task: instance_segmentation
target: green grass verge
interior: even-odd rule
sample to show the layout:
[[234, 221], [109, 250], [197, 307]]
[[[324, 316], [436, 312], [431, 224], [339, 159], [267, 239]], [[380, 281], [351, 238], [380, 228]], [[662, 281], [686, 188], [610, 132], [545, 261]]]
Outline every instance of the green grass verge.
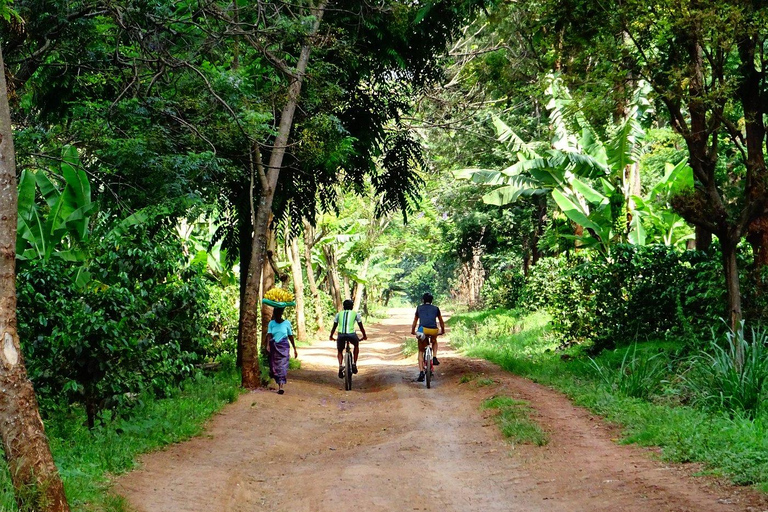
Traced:
[[418, 352], [418, 343], [415, 337], [405, 337], [402, 346], [402, 353], [404, 357], [410, 357]]
[[[64, 482], [66, 494], [73, 511], [123, 512], [127, 509], [123, 499], [110, 492], [109, 476], [123, 473], [135, 467], [136, 456], [191, 437], [200, 433], [206, 420], [228, 403], [234, 402], [240, 394], [240, 375], [234, 372], [216, 374], [212, 377], [201, 375], [184, 383], [176, 396], [164, 399], [142, 398], [127, 418], [105, 418], [104, 423], [91, 430], [84, 426], [85, 416], [81, 409], [73, 409], [69, 413], [58, 415], [46, 421], [46, 429], [54, 457]], [[17, 511], [7, 466], [4, 459], [0, 459], [0, 511], [7, 512]]]
[[518, 444], [534, 444], [540, 447], [548, 443], [548, 436], [535, 421], [530, 418], [531, 410], [526, 401], [516, 400], [507, 396], [497, 396], [485, 400], [481, 406], [482, 409], [493, 409], [498, 411], [494, 418], [502, 433], [508, 440]]
[[[711, 412], [684, 405], [680, 373], [684, 366], [673, 364], [681, 347], [668, 342], [651, 342], [604, 353], [593, 362], [576, 348], [563, 352], [556, 351], [557, 343], [549, 331], [549, 317], [542, 313], [527, 313], [511, 310], [494, 310], [456, 315], [450, 319], [452, 345], [468, 355], [487, 359], [514, 373], [562, 391], [578, 405], [586, 407], [622, 428], [623, 442], [661, 447], [664, 459], [675, 462], [702, 462], [709, 473], [725, 476], [737, 484], [754, 485], [768, 492], [768, 416], [760, 415], [753, 419], [731, 414]], [[666, 373], [662, 373], [657, 391], [646, 399], [626, 395], [633, 387], [626, 384], [642, 366], [628, 366], [625, 356], [628, 350], [636, 351], [631, 358], [662, 354]], [[613, 372], [612, 377], [605, 377], [610, 368]]]

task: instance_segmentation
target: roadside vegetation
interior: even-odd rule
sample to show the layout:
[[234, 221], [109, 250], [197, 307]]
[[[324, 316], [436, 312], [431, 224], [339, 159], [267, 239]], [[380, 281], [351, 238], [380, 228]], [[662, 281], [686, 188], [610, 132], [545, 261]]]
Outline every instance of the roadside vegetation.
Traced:
[[[230, 381], [238, 370], [243, 389], [266, 385], [262, 329], [273, 313], [260, 299], [271, 287], [289, 289], [297, 301], [286, 313], [300, 343], [325, 334], [345, 298], [368, 320], [384, 317], [387, 306], [416, 304], [429, 291], [439, 306], [456, 305], [469, 312], [453, 318], [454, 341], [470, 354], [489, 358], [509, 370], [556, 387], [625, 428], [626, 440], [662, 446], [670, 460], [697, 460], [740, 483], [766, 486], [768, 470], [762, 465], [768, 357], [768, 210], [766, 150], [768, 107], [768, 5], [733, 0], [669, 1], [574, 0], [569, 10], [558, 0], [222, 1], [0, 0], [0, 241], [0, 325], [5, 329], [0, 360], [0, 431], [10, 478], [0, 478], [2, 505], [55, 512], [98, 508], [104, 473], [130, 468], [129, 455], [189, 436], [222, 403], [237, 396]], [[207, 379], [200, 374], [221, 371], [194, 423], [166, 433], [161, 409]], [[121, 443], [128, 445], [102, 464], [76, 454], [111, 455], [99, 442]], [[526, 408], [501, 400], [499, 419]], [[144, 426], [153, 430], [145, 444], [130, 437]]]
[[[578, 405], [586, 407], [622, 428], [622, 442], [661, 447], [663, 459], [675, 462], [702, 462], [707, 473], [726, 477], [737, 484], [754, 485], [768, 492], [768, 466], [763, 455], [768, 446], [764, 433], [768, 420], [764, 407], [749, 400], [755, 393], [755, 382], [768, 376], [764, 356], [762, 368], [751, 368], [742, 372], [739, 385], [732, 381], [734, 362], [710, 346], [707, 350], [687, 348], [674, 341], [649, 341], [604, 351], [593, 358], [583, 346], [574, 346], [564, 350], [556, 350], [559, 344], [548, 315], [524, 310], [497, 310], [459, 314], [449, 320], [452, 344], [469, 356], [485, 358], [516, 374], [564, 392]], [[710, 340], [720, 347], [727, 347], [727, 339]], [[712, 365], [712, 358], [719, 358], [720, 365]], [[763, 397], [766, 389], [761, 385], [758, 393]]]
[[[46, 423], [48, 436], [53, 454], [63, 479], [70, 505], [76, 510], [110, 512], [126, 512], [131, 509], [111, 489], [111, 478], [136, 467], [137, 455], [161, 448], [169, 444], [183, 441], [202, 432], [205, 422], [225, 405], [234, 402], [242, 392], [239, 386], [239, 374], [231, 369], [208, 375], [199, 372], [184, 382], [168, 398], [158, 399], [150, 394], [139, 395], [130, 413], [104, 414], [93, 428], [88, 429], [84, 409], [63, 410], [51, 413]], [[17, 509], [7, 467], [4, 463], [0, 469], [0, 510], [9, 512]]]

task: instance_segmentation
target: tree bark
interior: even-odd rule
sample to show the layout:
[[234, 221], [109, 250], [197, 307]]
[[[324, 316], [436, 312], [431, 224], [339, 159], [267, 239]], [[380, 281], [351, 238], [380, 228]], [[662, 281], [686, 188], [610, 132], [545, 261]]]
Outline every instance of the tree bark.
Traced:
[[303, 341], [307, 339], [305, 312], [304, 287], [302, 268], [298, 244], [298, 240], [295, 236], [290, 243], [290, 250], [289, 254], [293, 276], [294, 290], [296, 305], [297, 327], [297, 336], [298, 340]]
[[539, 247], [539, 242], [546, 226], [547, 216], [547, 201], [546, 196], [542, 196], [538, 201], [536, 207], [536, 226], [533, 234], [532, 249], [532, 265], [535, 265], [542, 256], [542, 252]]
[[352, 296], [351, 293], [350, 281], [349, 276], [345, 275], [343, 277], [343, 300], [347, 300], [348, 299]]
[[311, 250], [314, 245], [314, 239], [312, 227], [305, 220], [304, 225], [305, 245], [304, 243], [305, 263], [308, 283], [313, 299], [315, 314], [315, 318], [319, 331], [325, 332], [323, 311], [320, 301], [320, 296], [313, 268]]
[[325, 254], [327, 267], [327, 276], [329, 287], [329, 292], [333, 299], [335, 307], [337, 311], [342, 309], [342, 303], [340, 282], [339, 279], [335, 251], [331, 245], [324, 245], [323, 248]]
[[695, 249], [700, 251], [704, 251], [708, 250], [711, 245], [712, 241], [712, 233], [704, 228], [697, 226], [695, 229]]
[[281, 113], [277, 136], [272, 147], [269, 163], [266, 171], [261, 164], [260, 150], [255, 146], [256, 165], [261, 183], [261, 194], [254, 222], [251, 259], [249, 263], [243, 311], [244, 317], [242, 323], [243, 363], [242, 372], [242, 386], [254, 390], [259, 384], [258, 357], [258, 326], [256, 309], [259, 298], [259, 285], [266, 260], [269, 222], [275, 192], [294, 117], [307, 67], [312, 46], [312, 38], [317, 33], [324, 11], [324, 1], [316, 7], [311, 9], [315, 19], [307, 40], [303, 45], [289, 89], [286, 103]]
[[[737, 242], [731, 241], [721, 240], [722, 249], [723, 265], [725, 273], [728, 303], [728, 312], [731, 328], [734, 332], [740, 328], [742, 317], [740, 286], [737, 262], [737, 251], [736, 246]], [[741, 360], [743, 363], [743, 354], [741, 354]], [[738, 350], [741, 347], [733, 347]]]
[[[362, 302], [365, 286], [363, 283], [357, 283], [355, 289], [354, 304], [353, 309], [358, 312]], [[364, 280], [367, 278], [368, 269], [370, 264], [370, 256], [364, 260], [362, 269], [359, 277]]]
[[17, 230], [17, 187], [14, 148], [4, 62], [0, 48], [0, 334], [3, 344], [0, 358], [0, 433], [14, 488], [16, 500], [20, 509], [53, 512], [69, 511], [63, 485], [51, 454], [32, 385], [27, 376], [17, 331], [15, 269], [16, 234]]
[[[261, 302], [260, 306], [261, 316], [261, 328], [260, 349], [262, 352], [266, 351], [267, 345], [267, 339], [268, 325], [272, 318], [273, 308]], [[262, 269], [262, 281], [260, 294], [261, 298], [269, 290], [275, 287], [276, 282], [274, 268], [269, 264], [265, 264]], [[275, 246], [275, 236], [274, 231], [269, 230], [267, 247], [269, 251], [274, 252]]]

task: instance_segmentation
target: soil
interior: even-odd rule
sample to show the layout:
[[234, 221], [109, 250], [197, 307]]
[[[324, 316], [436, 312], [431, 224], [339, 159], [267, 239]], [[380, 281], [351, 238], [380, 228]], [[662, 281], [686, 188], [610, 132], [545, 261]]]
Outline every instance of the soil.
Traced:
[[[303, 369], [290, 372], [284, 396], [266, 389], [245, 394], [211, 420], [203, 436], [142, 457], [141, 468], [117, 479], [115, 488], [137, 512], [248, 511], [484, 511], [633, 511], [768, 511], [768, 499], [752, 489], [731, 486], [710, 477], [693, 477], [700, 468], [693, 465], [671, 465], [661, 462], [653, 450], [617, 444], [618, 431], [583, 409], [574, 406], [560, 393], [505, 372], [490, 363], [460, 356], [442, 344], [432, 390], [417, 382], [416, 357], [402, 358], [401, 345], [410, 331], [412, 310], [391, 310], [390, 319], [368, 329], [369, 339], [361, 345], [359, 369], [350, 392], [343, 391], [343, 381], [338, 378], [334, 342], [324, 341], [298, 350]], [[513, 445], [504, 439], [488, 411], [480, 411], [481, 401], [493, 395], [506, 395], [527, 401], [534, 410], [534, 419], [550, 434], [547, 446]], [[461, 376], [480, 376], [463, 384]]]

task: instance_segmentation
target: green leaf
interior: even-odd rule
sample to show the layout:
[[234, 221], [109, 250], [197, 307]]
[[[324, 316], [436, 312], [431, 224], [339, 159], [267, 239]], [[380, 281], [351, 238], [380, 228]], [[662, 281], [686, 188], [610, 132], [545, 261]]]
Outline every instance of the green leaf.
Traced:
[[584, 182], [575, 177], [571, 181], [572, 188], [584, 196], [584, 197], [589, 203], [594, 204], [604, 205], [609, 203], [608, 198], [592, 188]]
[[560, 190], [556, 189], [551, 192], [553, 197], [558, 206], [569, 219], [578, 224], [586, 228], [591, 228], [597, 231], [601, 231], [600, 227], [589, 219], [586, 212], [584, 212], [580, 205], [564, 195]]

